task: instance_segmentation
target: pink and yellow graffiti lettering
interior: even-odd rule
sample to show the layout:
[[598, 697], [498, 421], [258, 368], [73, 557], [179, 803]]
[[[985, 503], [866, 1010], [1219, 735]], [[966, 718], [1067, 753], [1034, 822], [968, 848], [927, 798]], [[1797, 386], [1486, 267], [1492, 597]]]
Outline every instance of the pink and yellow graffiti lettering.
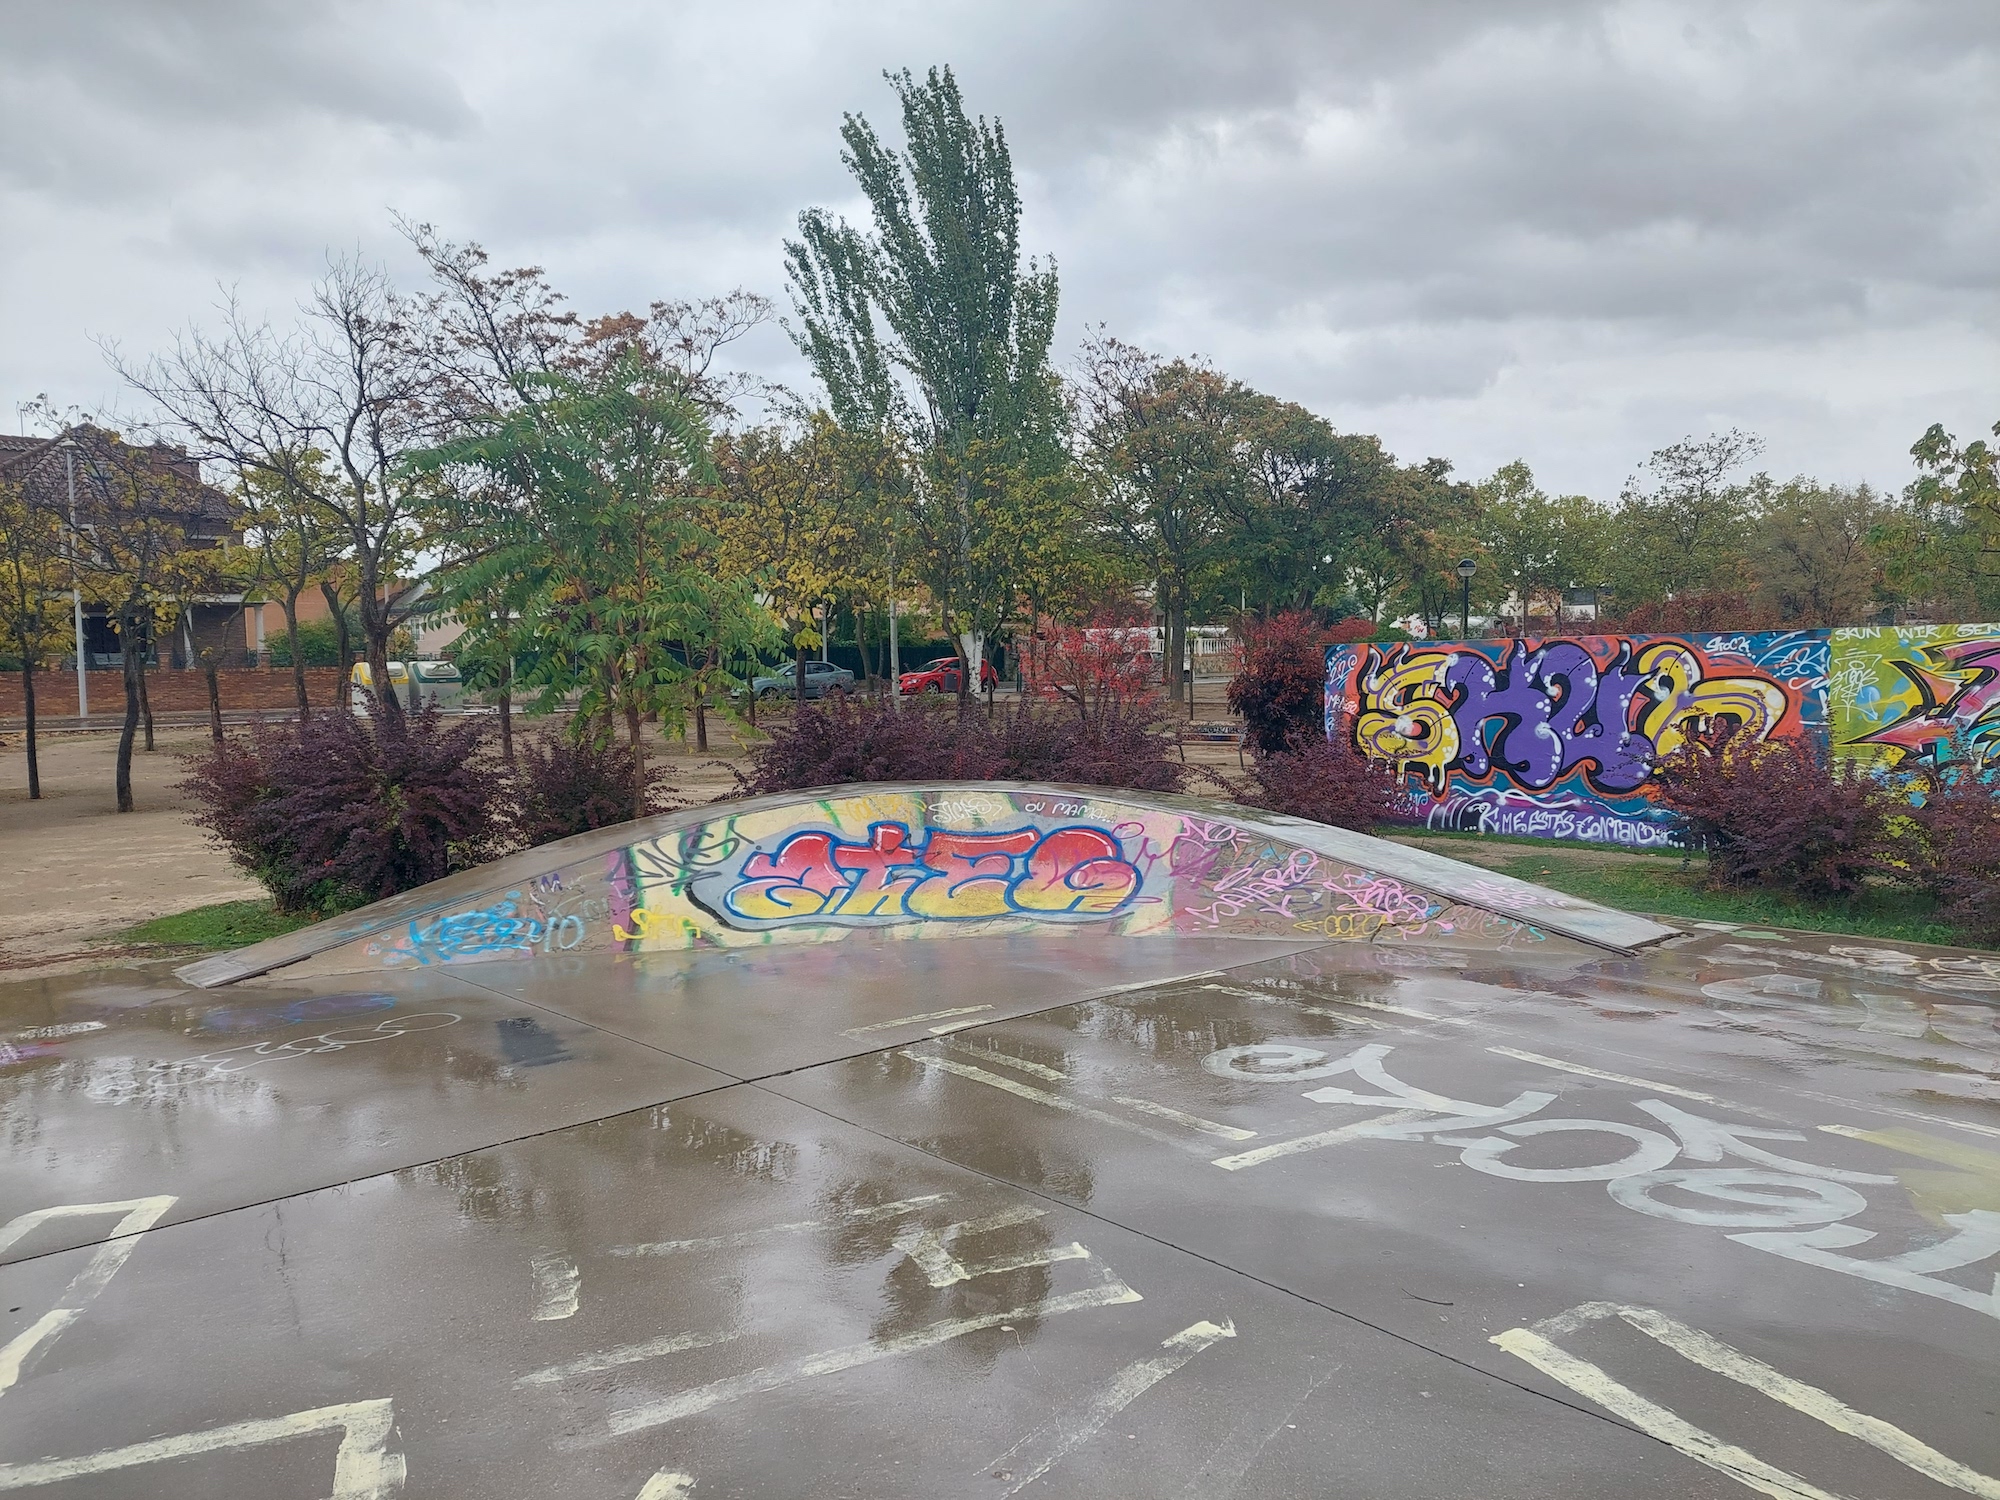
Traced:
[[1029, 852], [1039, 836], [1032, 828], [1005, 833], [964, 833], [939, 830], [931, 833], [924, 850], [924, 864], [939, 872], [922, 881], [908, 897], [907, 909], [911, 915], [929, 918], [957, 919], [1004, 916], [1009, 912], [1008, 893], [1012, 882], [1015, 857]]
[[918, 852], [908, 847], [909, 830], [903, 823], [879, 822], [870, 826], [868, 843], [861, 845], [842, 843], [833, 846], [832, 859], [842, 872], [853, 872], [846, 893], [824, 909], [848, 916], [893, 916], [905, 914], [904, 901], [913, 883], [927, 872]]
[[1703, 677], [1703, 664], [1690, 648], [1677, 642], [1658, 642], [1641, 649], [1635, 662], [1644, 679], [1635, 729], [1651, 742], [1655, 757], [1665, 757], [1685, 743], [1690, 731], [1697, 733], [1721, 720], [1733, 721], [1758, 742], [1767, 739], [1786, 714], [1787, 700], [1784, 689], [1765, 679], [1739, 676]]
[[1136, 868], [1124, 859], [1118, 843], [1102, 830], [1082, 827], [1055, 830], [1042, 838], [1028, 857], [1027, 877], [1012, 889], [1013, 904], [1023, 911], [1046, 912], [1110, 913], [1121, 907], [1137, 891], [1141, 878]]
[[833, 861], [831, 834], [809, 831], [788, 837], [774, 854], [753, 853], [743, 867], [743, 881], [728, 893], [725, 903], [734, 914], [755, 920], [773, 920], [818, 914], [826, 907], [829, 898], [846, 890], [846, 879]]

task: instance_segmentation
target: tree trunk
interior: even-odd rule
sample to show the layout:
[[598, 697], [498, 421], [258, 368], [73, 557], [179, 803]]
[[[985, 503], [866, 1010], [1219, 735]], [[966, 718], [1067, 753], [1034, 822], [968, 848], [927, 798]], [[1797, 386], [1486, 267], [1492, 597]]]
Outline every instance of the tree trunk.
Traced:
[[718, 647], [712, 643], [708, 649], [702, 673], [697, 682], [694, 700], [694, 717], [698, 752], [707, 753], [709, 749], [706, 714], [706, 698], [710, 676], [717, 665], [719, 652]]
[[513, 678], [513, 664], [511, 654], [505, 665], [502, 687], [498, 702], [501, 744], [503, 762], [510, 767], [516, 765], [513, 738], [511, 685]]
[[132, 753], [140, 719], [139, 664], [134, 644], [135, 622], [127, 612], [121, 618], [120, 640], [125, 702], [125, 711], [116, 754], [116, 795], [118, 812], [126, 813], [134, 810], [131, 776]]
[[204, 666], [210, 717], [212, 740], [219, 745], [225, 739], [219, 688], [219, 672], [216, 662], [211, 658]]
[[1177, 586], [1170, 585], [1161, 590], [1164, 602], [1163, 658], [1169, 681], [1168, 700], [1174, 703], [1181, 703], [1185, 696], [1186, 629], [1185, 606]]
[[646, 817], [648, 809], [646, 774], [646, 758], [642, 736], [642, 721], [636, 702], [628, 699], [624, 712], [633, 765], [634, 783], [634, 799], [632, 815], [635, 819]]
[[337, 708], [345, 707], [351, 698], [349, 689], [352, 662], [351, 645], [346, 614], [341, 604], [337, 590], [331, 583], [322, 580], [320, 588], [335, 624], [338, 675], [336, 680], [333, 706]]
[[803, 643], [795, 644], [795, 678], [794, 691], [796, 703], [802, 707], [805, 701], [805, 688], [807, 673], [807, 648]]
[[300, 646], [297, 613], [297, 593], [290, 593], [283, 602], [289, 652], [301, 724], [309, 719], [311, 710], [306, 677]]
[[27, 768], [28, 793], [30, 800], [38, 800], [41, 796], [39, 776], [37, 731], [37, 709], [34, 684], [34, 661], [24, 646], [22, 653], [23, 668], [22, 673], [26, 740], [25, 744]]
[[968, 714], [971, 697], [979, 690], [983, 676], [981, 669], [984, 658], [984, 633], [972, 628], [959, 633], [959, 643], [962, 655], [958, 689], [958, 716], [963, 719]]

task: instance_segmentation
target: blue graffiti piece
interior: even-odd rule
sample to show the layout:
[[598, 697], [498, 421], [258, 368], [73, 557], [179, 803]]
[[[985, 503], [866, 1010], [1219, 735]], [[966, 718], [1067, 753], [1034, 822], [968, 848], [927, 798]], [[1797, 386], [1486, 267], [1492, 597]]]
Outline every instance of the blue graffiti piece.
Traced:
[[461, 958], [481, 958], [487, 954], [530, 954], [539, 945], [567, 950], [582, 941], [584, 922], [580, 916], [565, 916], [553, 924], [520, 914], [520, 891], [511, 890], [497, 902], [470, 912], [453, 912], [425, 925], [420, 919], [410, 923], [407, 954], [419, 964], [449, 964]]
[[306, 1021], [330, 1018], [393, 1007], [396, 1003], [394, 997], [377, 993], [341, 993], [309, 997], [280, 1006], [221, 1008], [205, 1012], [195, 1024], [203, 1031], [230, 1033], [275, 1028]]
[[1453, 655], [1446, 669], [1445, 684], [1459, 695], [1453, 714], [1462, 741], [1458, 766], [1472, 781], [1487, 781], [1498, 769], [1507, 779], [1536, 790], [1548, 788], [1577, 768], [1591, 767], [1591, 781], [1606, 792], [1626, 792], [1641, 786], [1651, 773], [1652, 744], [1630, 728], [1632, 698], [1646, 679], [1633, 667], [1631, 643], [1621, 643], [1616, 659], [1602, 667], [1581, 645], [1562, 639], [1532, 650], [1516, 639], [1498, 667], [1484, 655], [1468, 651]]

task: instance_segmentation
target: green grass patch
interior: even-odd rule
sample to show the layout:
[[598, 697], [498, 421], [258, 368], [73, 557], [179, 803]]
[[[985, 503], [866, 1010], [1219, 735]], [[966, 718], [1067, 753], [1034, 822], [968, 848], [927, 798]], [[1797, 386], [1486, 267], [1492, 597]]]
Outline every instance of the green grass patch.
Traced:
[[268, 901], [242, 900], [213, 904], [153, 919], [127, 929], [118, 935], [121, 942], [223, 952], [243, 947], [307, 926], [320, 918], [312, 914], [282, 915]]
[[1711, 890], [1703, 887], [1704, 872], [1699, 858], [1687, 872], [1648, 861], [1588, 862], [1553, 852], [1506, 861], [1499, 872], [1615, 908], [1672, 917], [1835, 933], [1908, 942], [1955, 944], [1963, 940], [1932, 916], [1932, 902], [1922, 894], [1872, 885], [1848, 900], [1816, 901], [1768, 890]]

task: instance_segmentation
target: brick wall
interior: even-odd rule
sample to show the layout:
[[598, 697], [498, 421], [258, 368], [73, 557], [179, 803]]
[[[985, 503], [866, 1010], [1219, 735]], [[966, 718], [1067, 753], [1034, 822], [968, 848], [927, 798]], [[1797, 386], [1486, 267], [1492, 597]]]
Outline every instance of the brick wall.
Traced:
[[[220, 699], [225, 710], [288, 709], [297, 705], [291, 669], [225, 669], [219, 673]], [[154, 714], [208, 711], [205, 677], [199, 671], [157, 670], [147, 674], [147, 693]], [[37, 717], [67, 718], [76, 716], [76, 685], [73, 670], [36, 672]], [[123, 714], [122, 674], [115, 671], [91, 671], [88, 684], [92, 720]], [[335, 700], [338, 668], [306, 668], [307, 691], [314, 706], [330, 706]], [[0, 718], [18, 718], [24, 713], [20, 673], [0, 672]]]

